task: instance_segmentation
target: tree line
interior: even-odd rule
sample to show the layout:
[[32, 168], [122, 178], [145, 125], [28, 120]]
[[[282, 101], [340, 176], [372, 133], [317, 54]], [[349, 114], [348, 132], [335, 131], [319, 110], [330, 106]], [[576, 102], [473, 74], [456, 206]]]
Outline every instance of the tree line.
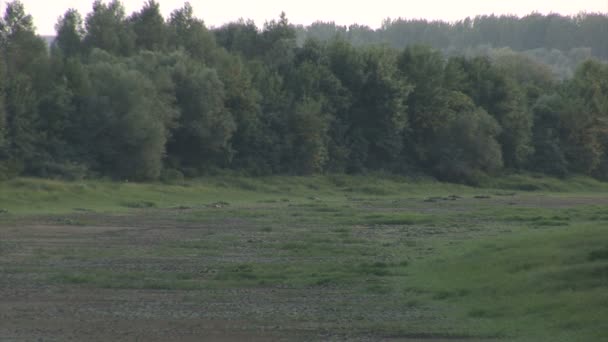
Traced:
[[590, 48], [594, 56], [608, 60], [608, 15], [604, 13], [583, 13], [573, 16], [567, 16], [556, 14], [543, 15], [538, 13], [533, 13], [523, 17], [511, 15], [481, 15], [452, 23], [438, 20], [432, 21], [421, 19], [386, 19], [378, 29], [373, 29], [367, 26], [355, 24], [349, 26], [337, 25], [332, 22], [317, 22], [307, 27], [299, 26], [297, 28], [300, 39], [313, 38], [327, 40], [339, 35], [358, 46], [381, 43], [385, 43], [397, 49], [401, 49], [410, 45], [425, 44], [437, 49], [450, 49], [461, 50], [477, 46], [508, 47], [516, 51], [523, 51], [539, 49], [556, 50], [564, 52], [579, 48]]
[[528, 170], [561, 176], [576, 172], [605, 179], [608, 174], [608, 66], [594, 59], [582, 62], [570, 79], [557, 79], [548, 67], [524, 55], [504, 53], [494, 58], [458, 55], [446, 57], [441, 51], [419, 44], [399, 49], [385, 45], [357, 45], [339, 35], [327, 40], [310, 38], [298, 43], [298, 29], [283, 15], [259, 28], [251, 21], [239, 20], [210, 31], [187, 4], [164, 19], [155, 0], [149, 0], [140, 11], [127, 16], [121, 1], [97, 2], [84, 18], [76, 10], [68, 10], [56, 23], [57, 36], [50, 49], [35, 31], [32, 19], [19, 1], [8, 2], [0, 27], [0, 178], [21, 175], [70, 178], [97, 177], [139, 181], [199, 176], [215, 170], [235, 170], [255, 175], [341, 172], [358, 173], [378, 170], [406, 174], [426, 174], [448, 181], [475, 183], [481, 176], [509, 170]]
[[349, 26], [337, 25], [333, 22], [316, 22], [309, 26], [297, 25], [298, 39], [300, 43], [310, 38], [326, 41], [338, 36], [358, 46], [385, 44], [399, 50], [414, 45], [426, 45], [442, 51], [447, 55], [488, 56], [503, 54], [506, 50], [523, 54], [541, 63], [549, 65], [556, 76], [563, 78], [570, 78], [579, 64], [583, 61], [592, 57], [608, 61], [608, 15], [603, 13], [583, 13], [573, 16], [554, 14], [545, 15], [533, 13], [522, 18], [512, 15], [481, 15], [451, 23], [439, 20], [431, 21], [423, 19], [407, 19], [401, 18], [384, 20], [380, 28], [374, 29], [364, 25], [353, 24]]

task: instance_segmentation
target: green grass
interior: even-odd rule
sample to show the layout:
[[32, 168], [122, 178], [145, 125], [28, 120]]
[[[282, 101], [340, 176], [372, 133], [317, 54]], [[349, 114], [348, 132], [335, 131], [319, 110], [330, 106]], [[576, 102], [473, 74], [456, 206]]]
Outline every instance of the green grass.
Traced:
[[155, 208], [198, 207], [222, 201], [232, 204], [259, 204], [317, 202], [323, 203], [341, 201], [347, 198], [352, 202], [373, 200], [377, 198], [412, 196], [422, 197], [434, 194], [468, 193], [474, 190], [466, 186], [441, 183], [430, 180], [418, 182], [393, 176], [385, 178], [378, 176], [353, 176], [273, 177], [247, 178], [235, 176], [215, 177], [188, 181], [179, 185], [125, 183], [102, 181], [87, 181], [69, 182], [24, 178], [0, 182], [0, 215], [8, 214], [47, 214], [89, 211], [104, 212], [117, 212], [140, 208]]
[[542, 340], [563, 341], [598, 341], [606, 336], [605, 318], [608, 314], [608, 258], [606, 253], [608, 244], [608, 227], [594, 224], [581, 224], [572, 229], [555, 229], [548, 231], [529, 231], [502, 237], [472, 241], [453, 249], [444, 250], [436, 258], [413, 265], [407, 291], [415, 290], [423, 293], [419, 300], [431, 300], [450, 311], [468, 330], [480, 334], [498, 334], [514, 339], [534, 341]]
[[[309, 292], [352, 298], [341, 306], [327, 302], [316, 303], [314, 316], [301, 312], [281, 312], [258, 317], [285, 325], [309, 321], [328, 322], [327, 329], [345, 329], [368, 336], [415, 338], [499, 338], [511, 341], [600, 341], [608, 334], [605, 318], [608, 314], [608, 209], [602, 204], [608, 185], [581, 176], [563, 180], [529, 175], [513, 175], [498, 179], [486, 179], [479, 188], [383, 175], [357, 176], [336, 176], [247, 178], [227, 176], [188, 181], [179, 185], [116, 183], [99, 181], [65, 182], [21, 178], [0, 184], [0, 229], [43, 217], [45, 223], [87, 232], [88, 226], [103, 225], [105, 219], [120, 215], [147, 228], [129, 234], [119, 231], [101, 235], [105, 244], [49, 244], [34, 248], [19, 240], [0, 241], [0, 275], [17, 273], [57, 286], [185, 292], [196, 291], [204, 304], [208, 294], [228, 291], [236, 304], [240, 299], [238, 290], [294, 291], [304, 297]], [[163, 222], [161, 235], [150, 234], [147, 225], [157, 221]], [[12, 255], [18, 255], [20, 263], [1, 263]], [[174, 227], [183, 227], [182, 233], [169, 234]]]
[[508, 190], [532, 192], [537, 191], [564, 192], [603, 192], [608, 191], [608, 184], [585, 176], [572, 176], [565, 178], [555, 178], [540, 174], [523, 173], [519, 174], [512, 174], [499, 177], [488, 177], [480, 182], [480, 187]]
[[486, 180], [483, 184], [484, 188], [473, 188], [461, 185], [441, 183], [429, 179], [417, 180], [385, 175], [355, 176], [334, 175], [309, 177], [272, 177], [246, 178], [235, 176], [213, 177], [185, 182], [179, 185], [123, 183], [104, 181], [88, 181], [68, 182], [23, 178], [0, 182], [0, 215], [13, 214], [48, 214], [84, 211], [115, 212], [138, 208], [198, 207], [221, 201], [238, 204], [265, 204], [299, 202], [329, 204], [329, 208], [319, 210], [334, 210], [333, 204], [346, 198], [350, 203], [371, 202], [378, 198], [399, 198], [441, 199], [451, 195], [464, 196], [485, 196], [510, 194], [495, 189], [528, 190], [530, 183], [540, 191], [581, 192], [597, 193], [608, 190], [608, 185], [583, 177], [576, 177], [566, 180], [543, 177], [539, 178], [528, 175], [517, 175]]

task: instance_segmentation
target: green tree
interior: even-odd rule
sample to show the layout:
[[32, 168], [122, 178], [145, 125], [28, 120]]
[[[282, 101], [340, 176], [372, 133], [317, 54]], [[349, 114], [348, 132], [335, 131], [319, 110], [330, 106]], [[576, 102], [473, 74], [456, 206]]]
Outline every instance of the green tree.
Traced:
[[297, 44], [296, 43], [296, 30], [294, 26], [290, 24], [284, 12], [280, 16], [279, 20], [273, 20], [265, 24], [262, 32], [261, 41], [265, 53], [263, 57], [264, 62], [269, 65], [278, 70], [283, 74], [290, 72], [289, 68], [293, 65]]
[[548, 93], [557, 88], [558, 82], [550, 67], [537, 61], [528, 55], [516, 53], [509, 49], [501, 49], [496, 51], [493, 57], [495, 65], [501, 74], [508, 75], [520, 86], [526, 97], [528, 106], [533, 106], [536, 102], [543, 94]]
[[398, 66], [402, 77], [413, 85], [413, 91], [407, 99], [408, 112], [410, 129], [405, 136], [407, 152], [425, 167], [430, 167], [431, 159], [431, 152], [433, 144], [439, 137], [441, 128], [449, 119], [450, 112], [447, 108], [449, 92], [444, 84], [447, 77], [444, 70], [445, 62], [440, 52], [424, 46], [413, 46], [405, 49], [399, 57]]
[[463, 92], [474, 100], [475, 104], [483, 108], [498, 121], [502, 129], [499, 139], [502, 149], [505, 166], [509, 168], [521, 168], [526, 165], [528, 159], [533, 152], [532, 137], [533, 116], [527, 105], [527, 98], [515, 81], [495, 67], [488, 58], [477, 57], [472, 59], [459, 58], [449, 58], [446, 74], [453, 76], [450, 83], [450, 88], [459, 91]]
[[160, 12], [160, 5], [154, 0], [148, 0], [140, 11], [133, 14], [129, 19], [132, 29], [135, 34], [135, 48], [140, 49], [154, 51], [156, 50], [163, 51], [167, 48], [168, 28], [162, 15]]
[[252, 73], [252, 81], [254, 88], [259, 92], [259, 98], [260, 114], [255, 126], [257, 132], [255, 141], [257, 161], [255, 168], [257, 173], [272, 173], [287, 172], [284, 161], [285, 152], [290, 150], [285, 146], [285, 137], [288, 133], [289, 127], [288, 120], [292, 107], [293, 98], [286, 88], [283, 76], [276, 70], [274, 70], [260, 61], [257, 61], [249, 66]]
[[396, 65], [396, 54], [391, 50], [383, 48], [373, 48], [364, 52], [364, 64], [365, 80], [352, 109], [354, 123], [368, 143], [366, 167], [370, 169], [391, 169], [399, 160], [403, 147], [403, 132], [408, 123], [406, 100], [411, 90], [411, 86], [398, 76], [398, 71]]
[[218, 44], [234, 54], [239, 54], [245, 58], [250, 59], [259, 58], [263, 55], [264, 49], [261, 35], [254, 21], [250, 20], [245, 21], [241, 19], [238, 21], [227, 24], [213, 31], [217, 40]]
[[608, 135], [608, 66], [596, 61], [588, 61], [581, 65], [572, 80], [566, 83], [566, 87], [564, 97], [568, 99], [565, 110], [561, 116], [561, 134], [565, 154], [573, 171], [589, 174], [594, 174], [598, 173], [608, 147], [605, 143]]
[[177, 128], [174, 132], [169, 145], [169, 156], [178, 160], [174, 162], [181, 167], [203, 170], [212, 167], [223, 166], [232, 159], [232, 149], [230, 145], [230, 139], [236, 128], [233, 116], [226, 108], [224, 86], [215, 70], [207, 68], [194, 62], [192, 59], [186, 58], [177, 63], [172, 73], [176, 91], [176, 104], [180, 111], [180, 116]]
[[324, 169], [335, 172], [344, 172], [349, 165], [350, 151], [348, 138], [349, 134], [352, 99], [350, 91], [344, 86], [342, 82], [332, 70], [329, 48], [326, 44], [310, 38], [297, 52], [295, 59], [296, 67], [293, 74], [287, 78], [291, 92], [295, 93], [298, 99], [311, 98], [320, 103], [328, 127], [326, 139], [328, 159]]
[[140, 180], [148, 180], [157, 179], [161, 172], [167, 139], [169, 133], [165, 123], [171, 119], [166, 117], [174, 113], [169, 104], [164, 102], [153, 82], [141, 73], [116, 60], [96, 49], [91, 57], [92, 63], [87, 67], [92, 93], [86, 100], [85, 112], [87, 116], [81, 128], [87, 131], [87, 148], [95, 157], [94, 169], [119, 179]]
[[568, 172], [568, 164], [562, 149], [562, 145], [560, 139], [560, 123], [565, 104], [562, 96], [555, 94], [542, 96], [537, 100], [532, 109], [534, 116], [533, 139], [535, 152], [531, 159], [529, 168], [536, 171], [558, 176], [565, 176]]
[[262, 122], [261, 101], [260, 91], [255, 87], [252, 72], [244, 63], [240, 56], [229, 54], [225, 49], [217, 49], [216, 54], [216, 71], [224, 86], [224, 105], [227, 111], [231, 113], [235, 122], [235, 129], [229, 141], [233, 151], [231, 166], [237, 169], [244, 170], [256, 174], [265, 174], [270, 173], [264, 153], [269, 149], [266, 128]]
[[60, 56], [54, 55], [50, 59], [46, 72], [38, 75], [40, 85], [36, 87], [37, 99], [36, 103], [38, 116], [36, 122], [39, 137], [37, 145], [37, 158], [29, 163], [29, 171], [36, 175], [46, 177], [66, 177], [70, 178], [84, 176], [71, 173], [71, 166], [73, 162], [73, 145], [68, 144], [67, 137], [67, 129], [77, 114], [73, 105], [73, 92], [69, 87], [63, 71], [63, 64], [65, 59]]
[[82, 17], [75, 9], [70, 9], [61, 17], [60, 17], [55, 27], [57, 35], [54, 44], [56, 48], [58, 48], [65, 57], [74, 57], [79, 56], [83, 51], [82, 41], [85, 34]]
[[311, 99], [306, 98], [297, 103], [290, 118], [291, 134], [289, 143], [291, 147], [291, 153], [290, 158], [293, 172], [300, 174], [310, 174], [323, 171], [328, 158], [327, 147], [327, 140], [328, 120], [323, 112], [321, 103]]
[[6, 140], [6, 114], [4, 94], [5, 94], [5, 84], [4, 63], [0, 63], [0, 168], [2, 163], [6, 158], [6, 152], [5, 148]]
[[9, 157], [20, 171], [29, 171], [27, 167], [39, 157], [39, 145], [42, 141], [37, 125], [39, 116], [38, 109], [38, 101], [42, 83], [48, 67], [48, 59], [45, 42], [35, 35], [32, 16], [26, 14], [22, 3], [18, 1], [8, 2], [0, 26], [0, 51], [4, 65], [4, 84], [6, 119], [6, 146]]
[[[315, 166], [311, 167], [298, 162], [294, 167], [304, 173], [319, 172], [327, 170], [336, 171], [344, 171], [347, 163], [348, 151], [345, 146], [341, 152], [330, 134], [336, 134], [332, 137], [336, 139], [346, 133], [337, 131], [340, 112], [350, 113], [350, 104], [346, 98], [346, 90], [330, 69], [325, 45], [313, 40], [307, 40], [302, 48], [297, 49], [291, 73], [285, 77], [285, 84], [289, 93], [293, 95], [295, 109], [291, 111], [292, 115], [290, 130], [291, 136], [296, 135], [303, 136], [302, 132], [293, 133], [299, 129], [293, 125], [293, 117], [299, 117], [298, 121], [302, 121], [301, 113], [309, 113], [308, 121], [304, 125], [316, 127], [317, 131], [314, 135], [312, 130], [308, 130], [308, 141], [315, 141], [317, 159], [323, 163], [315, 162]], [[296, 145], [291, 147], [299, 151], [297, 152], [286, 152], [292, 155], [299, 153], [300, 146]], [[294, 139], [288, 139], [291, 143]]]
[[207, 30], [203, 21], [194, 17], [193, 9], [189, 2], [186, 2], [182, 8], [176, 10], [170, 15], [169, 24], [169, 47], [172, 49], [183, 49], [189, 53], [191, 57], [198, 60], [207, 61], [211, 60], [212, 53], [216, 46], [215, 40], [213, 34]]
[[496, 120], [482, 109], [475, 106], [472, 100], [464, 94], [457, 92], [451, 92], [448, 96], [448, 121], [441, 126], [438, 133], [438, 138], [432, 149], [433, 171], [439, 178], [449, 181], [458, 182], [476, 183], [480, 172], [493, 172], [503, 167], [501, 148], [496, 139], [500, 132], [500, 127]]
[[345, 40], [337, 38], [328, 44], [326, 55], [328, 67], [338, 82], [332, 82], [336, 85], [332, 102], [335, 107], [335, 114], [331, 121], [329, 150], [330, 158], [328, 169], [335, 171], [357, 172], [364, 169], [367, 159], [368, 143], [362, 134], [361, 129], [354, 124], [352, 109], [355, 105], [357, 97], [361, 92], [365, 81], [364, 60], [362, 53]]
[[128, 24], [123, 3], [119, 0], [113, 0], [106, 4], [99, 0], [95, 0], [93, 4], [93, 11], [87, 15], [85, 24], [86, 30], [86, 34], [84, 38], [84, 43], [89, 51], [95, 48], [101, 49], [115, 55], [127, 56], [133, 53], [135, 45], [136, 36], [132, 29]]

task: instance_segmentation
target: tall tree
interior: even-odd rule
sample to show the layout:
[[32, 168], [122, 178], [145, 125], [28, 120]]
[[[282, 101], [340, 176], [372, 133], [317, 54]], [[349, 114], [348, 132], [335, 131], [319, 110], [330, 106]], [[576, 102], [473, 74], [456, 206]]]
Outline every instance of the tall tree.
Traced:
[[569, 100], [565, 110], [561, 117], [562, 128], [561, 132], [564, 143], [564, 151], [572, 169], [577, 172], [581, 172], [589, 174], [597, 174], [608, 149], [608, 145], [605, 144], [608, 136], [608, 67], [604, 64], [594, 61], [589, 61], [580, 66], [572, 80], [566, 84], [565, 97]]
[[57, 35], [54, 44], [61, 52], [66, 57], [75, 57], [80, 55], [83, 51], [82, 43], [85, 33], [82, 17], [76, 9], [70, 9], [61, 17], [60, 17], [55, 27]]
[[230, 144], [234, 152], [231, 166], [239, 169], [243, 169], [256, 174], [269, 173], [266, 160], [261, 156], [268, 148], [266, 136], [261, 118], [260, 91], [253, 85], [253, 76], [251, 70], [245, 65], [240, 56], [229, 54], [226, 50], [218, 49], [216, 55], [217, 62], [215, 66], [219, 77], [224, 85], [224, 105], [227, 111], [231, 113], [235, 122], [235, 130], [230, 140]]
[[41, 89], [42, 81], [48, 67], [46, 45], [43, 40], [36, 36], [32, 17], [26, 14], [23, 4], [18, 1], [8, 2], [0, 27], [0, 48], [4, 65], [4, 83], [7, 131], [7, 147], [9, 155], [22, 170], [26, 169], [29, 164], [37, 159], [39, 151], [37, 146], [41, 141], [40, 133], [37, 128], [38, 114], [38, 95]]
[[345, 172], [358, 172], [365, 168], [365, 164], [367, 157], [368, 143], [362, 135], [361, 129], [354, 124], [353, 117], [354, 113], [351, 109], [355, 104], [357, 97], [361, 92], [365, 81], [364, 64], [364, 59], [361, 52], [343, 39], [337, 38], [328, 44], [326, 53], [328, 68], [337, 80], [333, 89], [335, 93], [334, 101], [335, 113], [331, 121], [329, 149], [330, 159], [328, 166], [330, 170]]
[[137, 49], [141, 49], [153, 51], [156, 50], [163, 51], [167, 48], [168, 30], [165, 21], [160, 12], [160, 5], [154, 0], [148, 0], [140, 11], [135, 13], [128, 19], [135, 34], [135, 45]]
[[[0, 168], [2, 167], [2, 163], [6, 158], [6, 152], [5, 148], [6, 140], [6, 121], [5, 100], [4, 96], [5, 92], [5, 84], [6, 82], [4, 68], [4, 63], [0, 63]], [[0, 172], [0, 178], [2, 173]]]
[[499, 138], [502, 147], [505, 166], [511, 168], [521, 168], [526, 164], [529, 157], [533, 152], [532, 139], [533, 116], [528, 107], [525, 95], [514, 80], [494, 66], [488, 58], [479, 57], [468, 59], [461, 57], [456, 57], [449, 60], [447, 67], [447, 73], [453, 76], [450, 87], [455, 90], [462, 91], [474, 100], [476, 104], [484, 109], [498, 121], [502, 128], [501, 134]]
[[253, 86], [258, 90], [260, 101], [259, 100], [260, 114], [256, 124], [257, 137], [255, 140], [257, 151], [256, 150], [257, 161], [254, 165], [257, 173], [271, 173], [286, 172], [286, 166], [283, 160], [285, 155], [285, 151], [289, 151], [285, 145], [285, 137], [288, 133], [289, 127], [288, 121], [289, 115], [292, 109], [293, 99], [291, 95], [286, 89], [284, 77], [276, 70], [274, 70], [260, 61], [256, 61], [250, 65]]
[[93, 11], [87, 15], [85, 26], [86, 28], [86, 35], [84, 38], [84, 44], [90, 51], [94, 48], [101, 49], [116, 55], [127, 56], [133, 53], [134, 49], [136, 36], [127, 22], [124, 6], [120, 0], [113, 0], [106, 4], [99, 0], [95, 0], [93, 4]]
[[174, 163], [181, 167], [192, 168], [202, 170], [223, 165], [230, 160], [232, 152], [230, 144], [230, 139], [236, 128], [233, 116], [225, 107], [225, 96], [224, 87], [215, 70], [207, 68], [187, 57], [179, 61], [174, 68], [172, 76], [175, 84], [177, 105], [181, 114], [177, 128], [169, 145], [169, 155], [178, 160]]
[[441, 125], [437, 139], [431, 150], [431, 158], [433, 162], [432, 170], [435, 175], [442, 179], [455, 182], [477, 183], [479, 172], [493, 172], [503, 167], [501, 148], [497, 140], [500, 131], [500, 127], [496, 120], [481, 108], [477, 107], [469, 97], [459, 92], [448, 92], [448, 105], [446, 109], [449, 113], [447, 122]]
[[167, 125], [172, 119], [168, 116], [174, 113], [154, 83], [142, 73], [115, 59], [100, 50], [94, 50], [88, 68], [88, 78], [91, 83], [91, 93], [86, 98], [82, 113], [86, 115], [79, 128], [87, 132], [84, 143], [90, 154], [94, 156], [92, 168], [100, 172], [119, 179], [140, 180], [152, 180], [158, 178], [162, 168], [169, 131]]
[[292, 148], [290, 155], [290, 161], [292, 172], [300, 174], [310, 174], [323, 171], [328, 158], [327, 147], [327, 140], [328, 120], [323, 111], [322, 104], [312, 99], [306, 98], [296, 103], [290, 118], [291, 134], [288, 142]]
[[560, 123], [562, 119], [560, 116], [564, 114], [565, 102], [562, 96], [557, 94], [544, 95], [539, 98], [533, 106], [532, 110], [534, 114], [533, 141], [534, 143], [534, 153], [530, 161], [529, 169], [549, 174], [559, 176], [565, 176], [568, 172], [568, 164], [564, 154], [560, 138]]
[[406, 101], [412, 87], [398, 76], [398, 71], [396, 65], [396, 54], [391, 50], [383, 48], [373, 48], [366, 51], [364, 55], [364, 66], [365, 80], [353, 108], [354, 114], [354, 123], [368, 143], [366, 167], [370, 169], [389, 169], [397, 163], [403, 147], [403, 131], [408, 122]]
[[213, 34], [209, 32], [205, 26], [203, 21], [194, 17], [193, 9], [190, 3], [186, 2], [182, 8], [178, 9], [171, 13], [169, 21], [169, 47], [173, 49], [177, 49], [181, 48], [187, 51], [193, 58], [205, 61], [210, 61], [212, 53], [216, 46]]
[[217, 40], [218, 44], [234, 54], [239, 54], [248, 59], [259, 58], [264, 53], [264, 48], [261, 43], [262, 37], [254, 21], [250, 20], [245, 21], [241, 19], [236, 22], [229, 23], [213, 31]]
[[289, 68], [293, 65], [293, 58], [295, 57], [296, 41], [296, 31], [294, 26], [290, 24], [284, 12], [280, 16], [279, 20], [273, 20], [265, 24], [262, 33], [262, 45], [264, 48], [265, 54], [263, 58], [265, 63], [285, 74], [289, 72]]
[[449, 111], [447, 110], [448, 100], [448, 92], [444, 83], [446, 76], [444, 75], [445, 61], [440, 52], [427, 47], [417, 45], [405, 49], [399, 57], [398, 66], [402, 76], [415, 87], [407, 100], [410, 129], [405, 137], [408, 142], [407, 150], [423, 165], [428, 167], [431, 160], [430, 154], [433, 144], [437, 139], [443, 126], [448, 120]]

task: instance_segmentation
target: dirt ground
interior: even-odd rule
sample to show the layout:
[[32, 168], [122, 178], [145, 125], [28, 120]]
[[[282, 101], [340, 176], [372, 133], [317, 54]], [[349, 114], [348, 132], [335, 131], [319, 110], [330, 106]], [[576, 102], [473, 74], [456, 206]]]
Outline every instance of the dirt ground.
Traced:
[[[208, 307], [189, 298], [196, 295], [178, 291], [115, 289], [102, 289], [73, 285], [50, 284], [43, 278], [39, 280], [36, 273], [22, 272], [3, 272], [4, 276], [0, 281], [0, 340], [5, 341], [166, 341], [170, 340], [189, 341], [266, 341], [281, 340], [273, 327], [260, 327], [251, 322], [213, 316], [209, 307], [221, 307], [225, 310], [230, 310], [229, 303], [205, 303]], [[101, 266], [111, 269], [161, 269], [174, 266], [174, 260], [100, 260], [93, 262], [99, 265], [89, 265], [78, 260], [36, 260], [32, 255], [45, 251], [67, 248], [79, 249], [101, 245], [116, 247], [135, 248], [173, 237], [187, 238], [193, 227], [167, 228], [162, 220], [147, 221], [144, 216], [134, 217], [86, 217], [90, 220], [104, 222], [106, 226], [72, 226], [57, 224], [42, 218], [29, 222], [25, 220], [12, 227], [2, 227], [1, 240], [19, 246], [18, 250], [2, 253], [0, 267], [5, 268], [10, 265], [18, 265], [24, 269], [40, 267], [75, 269]]]
[[[197, 290], [111, 289], [75, 284], [60, 284], [49, 281], [48, 274], [58, 270], [76, 271], [90, 269], [99, 269], [125, 271], [150, 271], [177, 270], [206, 272], [204, 264], [213, 260], [190, 258], [70, 258], [69, 250], [81, 251], [102, 246], [134, 250], [143, 249], [156, 244], [202, 238], [218, 230], [244, 239], [253, 236], [254, 232], [238, 220], [222, 222], [220, 226], [177, 222], [168, 215], [152, 215], [142, 213], [125, 215], [84, 214], [70, 217], [70, 220], [83, 220], [87, 222], [103, 222], [103, 225], [67, 225], [53, 217], [38, 217], [34, 219], [20, 219], [16, 222], [0, 227], [0, 275], [0, 341], [282, 341], [373, 341], [382, 340], [391, 341], [444, 340], [436, 336], [378, 336], [359, 331], [350, 331], [361, 313], [348, 310], [349, 303], [359, 306], [375, 302], [373, 296], [362, 298], [343, 289], [321, 288], [302, 289], [279, 288], [256, 288]], [[393, 316], [401, 319], [418, 316], [417, 312], [395, 312], [390, 309], [383, 313], [378, 305], [374, 318], [378, 320]], [[231, 261], [252, 257], [246, 249], [238, 254], [215, 257]], [[327, 311], [335, 310], [334, 318], [327, 320]]]
[[[49, 275], [57, 271], [101, 270], [144, 272], [180, 271], [212, 276], [209, 265], [218, 262], [261, 262], [276, 261], [273, 256], [263, 256], [251, 242], [258, 238], [259, 228], [241, 219], [228, 219], [214, 223], [198, 223], [175, 219], [177, 214], [141, 211], [136, 213], [118, 215], [83, 213], [63, 218], [51, 217], [21, 218], [13, 222], [0, 224], [0, 341], [294, 341], [465, 341], [465, 337], [422, 334], [399, 336], [375, 334], [361, 324], [440, 319], [424, 309], [398, 307], [376, 295], [361, 295], [346, 288], [316, 287], [305, 289], [273, 287], [225, 288], [187, 290], [155, 289], [123, 289], [103, 288], [82, 284], [49, 281]], [[235, 239], [235, 246], [225, 254], [217, 255], [180, 257], [138, 256], [139, 251], [144, 251], [150, 247], [173, 242], [203, 239], [219, 232]], [[504, 196], [493, 199], [498, 205], [543, 206], [552, 208], [608, 204], [608, 200], [595, 197], [577, 198]], [[117, 258], [110, 255], [100, 257], [82, 258], [79, 252], [101, 248], [132, 251], [134, 256]], [[421, 212], [435, 208], [436, 204], [420, 204], [419, 199], [416, 205]], [[78, 254], [71, 258], [70, 249]], [[454, 202], [452, 210], [461, 205]]]

